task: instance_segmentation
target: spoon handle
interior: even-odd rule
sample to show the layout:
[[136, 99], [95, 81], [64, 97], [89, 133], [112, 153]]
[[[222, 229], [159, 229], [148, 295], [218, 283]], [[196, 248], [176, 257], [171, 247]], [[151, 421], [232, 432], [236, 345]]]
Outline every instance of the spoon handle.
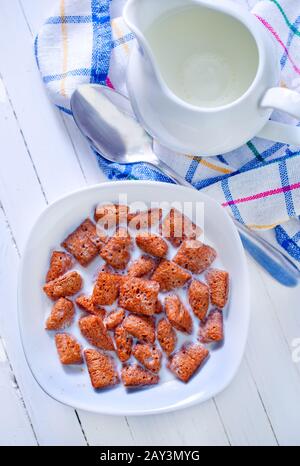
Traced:
[[[255, 231], [249, 229], [233, 218], [236, 227], [239, 232], [242, 242], [246, 251], [274, 278], [280, 283], [289, 287], [294, 287], [300, 282], [300, 271], [288, 257], [254, 232]], [[192, 185], [161, 160], [157, 160], [152, 164], [173, 180], [177, 184], [192, 188]]]
[[245, 226], [233, 218], [233, 220], [238, 230], [244, 247], [251, 256], [275, 279], [282, 284], [288, 287], [293, 287], [297, 286], [300, 280], [300, 271], [290, 259], [267, 241]]

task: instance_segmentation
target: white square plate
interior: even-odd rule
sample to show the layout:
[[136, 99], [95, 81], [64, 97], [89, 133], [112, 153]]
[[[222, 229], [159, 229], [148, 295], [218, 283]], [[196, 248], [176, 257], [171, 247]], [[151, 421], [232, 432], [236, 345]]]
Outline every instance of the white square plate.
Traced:
[[[213, 200], [195, 190], [170, 184], [142, 181], [106, 183], [84, 189], [73, 193], [59, 200], [47, 208], [38, 219], [32, 230], [24, 252], [20, 270], [18, 295], [20, 332], [27, 361], [35, 378], [44, 391], [56, 400], [76, 408], [104, 414], [123, 415], [141, 415], [167, 412], [183, 408], [209, 399], [225, 388], [233, 378], [240, 364], [246, 343], [249, 320], [249, 292], [247, 267], [244, 251], [238, 234], [230, 218], [222, 207]], [[110, 390], [96, 391], [91, 388], [88, 372], [84, 367], [64, 367], [59, 363], [53, 338], [44, 328], [45, 317], [49, 310], [49, 301], [42, 291], [45, 275], [48, 268], [50, 251], [58, 247], [63, 239], [85, 218], [91, 214], [93, 208], [100, 202], [116, 202], [121, 193], [127, 194], [129, 204], [138, 201], [150, 202], [175, 201], [182, 202], [204, 202], [205, 239], [217, 249], [222, 266], [229, 272], [231, 279], [230, 302], [225, 314], [225, 339], [224, 344], [212, 351], [209, 360], [187, 385], [172, 377], [162, 377], [162, 382], [150, 389], [128, 391], [121, 385]]]

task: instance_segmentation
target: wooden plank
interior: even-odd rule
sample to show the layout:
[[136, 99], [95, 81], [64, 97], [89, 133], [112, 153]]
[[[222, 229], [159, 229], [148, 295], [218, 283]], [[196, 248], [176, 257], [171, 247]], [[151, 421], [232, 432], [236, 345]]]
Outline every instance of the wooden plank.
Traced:
[[0, 446], [33, 446], [38, 445], [28, 417], [26, 409], [23, 403], [8, 360], [3, 342], [0, 336]]
[[127, 419], [122, 417], [100, 416], [89, 413], [79, 412], [81, 420], [90, 445], [98, 446], [109, 445], [154, 445], [158, 446], [165, 445], [228, 445], [229, 443], [221, 421], [215, 408], [213, 401], [179, 412], [161, 415], [136, 417], [127, 417]]
[[278, 323], [285, 338], [287, 346], [289, 350], [291, 359], [295, 369], [300, 373], [300, 362], [297, 357], [297, 348], [299, 347], [300, 329], [299, 294], [299, 287], [287, 290], [284, 290], [280, 287], [274, 286], [274, 282], [271, 277], [270, 277], [263, 273], [263, 280], [269, 296], [275, 310]]
[[226, 390], [216, 397], [216, 401], [221, 416], [227, 431], [230, 441], [233, 446], [249, 446], [253, 445], [260, 446], [267, 446], [278, 445], [266, 412], [261, 400], [258, 388], [250, 372], [245, 358], [237, 375]]
[[83, 172], [87, 184], [92, 185], [108, 181], [106, 177], [100, 169], [97, 160], [96, 156], [91, 149], [89, 144], [85, 138], [82, 135], [73, 120], [70, 116], [67, 115], [63, 117], [67, 132], [72, 142], [73, 146], [75, 152]]
[[17, 315], [17, 299], [16, 295], [17, 285], [17, 274], [19, 259], [16, 248], [14, 245], [7, 223], [2, 210], [0, 210], [0, 235], [1, 239], [0, 256], [0, 263], [6, 265], [0, 269], [0, 290], [1, 300], [4, 312], [0, 313], [0, 331], [2, 336], [5, 340], [7, 350], [13, 370], [27, 409], [39, 444], [44, 445], [87, 445], [74, 410], [58, 403], [45, 394], [34, 380], [26, 361], [20, 339]]
[[[252, 308], [252, 315], [247, 352], [247, 359], [253, 376], [259, 389], [260, 394], [275, 434], [280, 445], [300, 445], [300, 431], [299, 427], [300, 413], [299, 395], [300, 391], [300, 378], [297, 366], [292, 359], [291, 349], [286, 339], [274, 308], [270, 303], [270, 297], [266, 292], [265, 281], [270, 280], [251, 260], [250, 265], [252, 280], [252, 298], [255, 304]], [[280, 313], [287, 315], [290, 310], [286, 303], [292, 299], [292, 292], [273, 282], [270, 286], [270, 294], [274, 294], [279, 299]], [[298, 294], [299, 303], [299, 288], [294, 292]]]
[[136, 445], [136, 441], [132, 433], [128, 423], [128, 418], [121, 416], [105, 416], [78, 410], [78, 414], [81, 421], [82, 427], [88, 440], [89, 445], [94, 446], [129, 446]]
[[[43, 190], [29, 156], [20, 127], [18, 125], [14, 112], [7, 95], [5, 91], [4, 98], [0, 104], [0, 162], [1, 166], [0, 175], [0, 199], [7, 213], [7, 216], [12, 227], [20, 249], [23, 248], [27, 236], [35, 219], [45, 206], [45, 199]], [[2, 80], [2, 85], [4, 90], [4, 84]]]
[[145, 417], [130, 417], [128, 420], [132, 433], [137, 444], [155, 445], [160, 446], [165, 445], [178, 446], [200, 446], [205, 445], [224, 446], [229, 445], [228, 437], [213, 401], [212, 400], [202, 404], [180, 411], [168, 414]]
[[[85, 185], [85, 179], [73, 149], [70, 139], [66, 136], [66, 132], [61, 120], [61, 114], [50, 103], [36, 65], [33, 50], [33, 37], [25, 21], [23, 13], [17, 0], [12, 0], [8, 2], [4, 2], [1, 8], [0, 25], [0, 41], [8, 45], [0, 49], [0, 70], [9, 96], [13, 104], [15, 114], [27, 144], [27, 148], [44, 189], [47, 200], [52, 201], [65, 193]], [[20, 78], [19, 70], [24, 70]], [[19, 34], [14, 34], [16, 29]]]
[[[71, 116], [61, 114], [65, 127], [65, 137], [67, 136], [70, 140], [75, 155], [82, 170], [86, 183], [90, 185], [99, 183], [102, 181], [107, 181], [107, 179], [99, 168], [95, 155], [90, 148], [89, 144], [81, 134]], [[44, 0], [42, 3], [37, 0], [22, 0], [20, 3], [29, 28], [33, 36], [36, 35], [47, 15], [53, 8], [53, 4], [52, 0]], [[49, 101], [46, 103], [49, 105]]]

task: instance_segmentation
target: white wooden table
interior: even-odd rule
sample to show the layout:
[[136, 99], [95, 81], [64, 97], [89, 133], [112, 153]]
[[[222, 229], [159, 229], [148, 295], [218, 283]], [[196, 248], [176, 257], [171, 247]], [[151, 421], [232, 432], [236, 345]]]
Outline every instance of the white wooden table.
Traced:
[[68, 192], [103, 179], [94, 157], [74, 126], [50, 105], [36, 66], [32, 51], [33, 37], [56, 0], [0, 0], [0, 265], [0, 445], [170, 445], [281, 445], [300, 444], [300, 361], [292, 345], [300, 345], [300, 326], [299, 289], [288, 290], [275, 283], [249, 259], [252, 293], [252, 315], [246, 354], [236, 378], [224, 392], [209, 402], [177, 413], [148, 417], [107, 417], [74, 410], [54, 401], [41, 391], [28, 369], [21, 346], [17, 321], [17, 301], [16, 297], [18, 265], [27, 235], [35, 219], [48, 203]]

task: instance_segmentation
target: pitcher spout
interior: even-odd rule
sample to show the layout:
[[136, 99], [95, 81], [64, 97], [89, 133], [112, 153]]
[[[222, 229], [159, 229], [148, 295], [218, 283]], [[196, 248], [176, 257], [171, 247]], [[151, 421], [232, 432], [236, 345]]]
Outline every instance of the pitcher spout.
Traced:
[[143, 60], [143, 64], [149, 74], [155, 76], [157, 79], [156, 84], [164, 89], [165, 94], [169, 92], [163, 78], [157, 58], [153, 52], [152, 48], [153, 44], [149, 40], [148, 33], [152, 25], [158, 22], [163, 17], [169, 13], [179, 8], [186, 7], [189, 3], [193, 4], [198, 2], [200, 0], [128, 0], [123, 11], [123, 18], [128, 27], [134, 34], [139, 45], [139, 50], [140, 56]]
[[145, 40], [144, 35], [146, 31], [151, 25], [155, 21], [161, 17], [165, 13], [175, 8], [186, 6], [188, 0], [128, 0], [123, 11], [123, 17], [127, 25], [136, 36], [140, 43]]
[[124, 8], [123, 12], [123, 16], [124, 20], [128, 27], [135, 35], [138, 41], [142, 46], [145, 41], [145, 37], [144, 35], [147, 28], [151, 22], [155, 20], [160, 14], [160, 9], [158, 3], [156, 2], [145, 0], [128, 0]]

